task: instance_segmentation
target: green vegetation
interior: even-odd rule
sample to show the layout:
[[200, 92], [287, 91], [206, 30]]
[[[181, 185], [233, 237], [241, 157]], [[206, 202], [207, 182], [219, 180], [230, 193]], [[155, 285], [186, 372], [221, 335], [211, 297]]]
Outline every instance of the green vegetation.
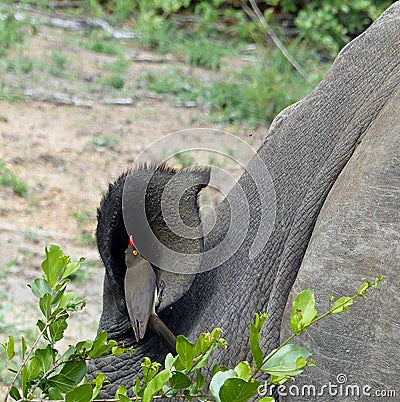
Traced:
[[56, 50], [57, 51], [52, 51], [50, 54], [50, 64], [48, 68], [50, 74], [59, 77], [63, 76], [64, 72], [67, 67], [68, 61], [66, 56], [64, 52]]
[[77, 240], [80, 244], [87, 246], [93, 246], [95, 243], [95, 239], [93, 231], [90, 227], [88, 229], [88, 224], [89, 224], [94, 215], [94, 211], [87, 209], [83, 208], [73, 213], [72, 215], [76, 222], [80, 234]]
[[121, 74], [125, 73], [129, 70], [130, 62], [130, 61], [126, 59], [122, 56], [118, 56], [118, 60], [112, 62], [105, 65], [104, 68], [105, 69], [115, 74]]
[[0, 18], [0, 56], [4, 56], [9, 50], [15, 48], [18, 44], [22, 42], [24, 38], [23, 24], [16, 20], [13, 14], [7, 13], [4, 18]]
[[359, 34], [377, 18], [393, 1], [387, 0], [378, 0], [374, 1], [370, 0], [332, 0], [328, 2], [321, 0], [314, 0], [306, 2], [287, 0], [267, 0], [267, 3], [276, 7], [280, 7], [284, 12], [288, 12], [294, 15], [294, 22], [300, 31], [299, 36], [314, 46], [320, 51], [333, 57], [346, 43]]
[[[135, 395], [145, 402], [149, 402], [157, 395], [167, 398], [179, 396], [186, 399], [211, 400], [223, 402], [247, 401], [260, 394], [263, 385], [255, 378], [259, 372], [270, 375], [268, 387], [280, 385], [300, 375], [307, 367], [315, 365], [308, 350], [291, 342], [311, 326], [330, 315], [347, 312], [356, 298], [365, 298], [370, 290], [379, 286], [385, 277], [378, 277], [373, 281], [365, 280], [353, 296], [343, 296], [335, 299], [331, 295], [329, 310], [319, 315], [315, 307], [314, 291], [304, 289], [294, 300], [289, 324], [293, 334], [277, 348], [271, 351], [263, 351], [261, 347], [261, 331], [268, 317], [265, 313], [255, 314], [255, 320], [250, 324], [249, 339], [252, 361], [239, 361], [233, 369], [216, 365], [212, 369], [212, 378], [208, 386], [203, 370], [211, 371], [208, 366], [210, 357], [216, 349], [226, 349], [227, 343], [221, 336], [221, 328], [215, 328], [209, 333], [202, 333], [194, 344], [185, 337], [178, 334], [175, 357], [170, 353], [166, 356], [163, 370], [160, 364], [145, 357], [142, 364], [144, 380], [134, 379], [132, 389]], [[96, 399], [107, 378], [100, 372], [91, 382], [85, 378], [88, 361], [108, 354], [115, 355], [132, 352], [132, 348], [126, 348], [109, 339], [104, 331], [100, 332], [94, 340], [85, 340], [70, 346], [65, 353], [59, 353], [57, 344], [63, 339], [71, 313], [81, 310], [85, 307], [85, 300], [66, 289], [70, 279], [80, 268], [84, 260], [72, 261], [56, 244], [45, 248], [46, 256], [41, 265], [43, 275], [32, 282], [29, 286], [37, 299], [40, 312], [35, 339], [29, 347], [27, 339], [22, 336], [19, 343], [11, 334], [0, 349], [8, 368], [13, 374], [7, 393], [12, 399], [28, 401], [35, 398], [57, 400], [88, 402]], [[120, 385], [114, 398], [123, 402], [129, 402], [126, 386]], [[264, 397], [262, 402], [274, 402], [273, 397]]]
[[[46, 65], [38, 69], [43, 73], [69, 80], [68, 87], [71, 94], [79, 93], [83, 83], [74, 83], [80, 78], [86, 80], [85, 86], [90, 94], [102, 94], [108, 90], [115, 94], [120, 91], [122, 96], [139, 97], [148, 90], [163, 94], [177, 106], [206, 106], [211, 121], [226, 124], [245, 124], [251, 127], [267, 124], [285, 107], [303, 97], [312, 90], [326, 72], [332, 59], [343, 45], [366, 28], [391, 2], [387, 0], [308, 1], [270, 0], [258, 3], [265, 21], [254, 20], [254, 11], [231, 0], [192, 1], [188, 0], [149, 1], [126, 0], [90, 0], [64, 10], [65, 14], [82, 17], [102, 17], [119, 30], [125, 30], [136, 33], [134, 40], [117, 41], [108, 30], [93, 28], [69, 41], [90, 51], [111, 57], [100, 66], [110, 74], [75, 75], [73, 80], [65, 74], [65, 70], [80, 71], [80, 66], [72, 66], [73, 60], [69, 60], [63, 51], [53, 51]], [[2, 78], [0, 82], [0, 99], [11, 101], [23, 98], [25, 90], [29, 88], [25, 75], [30, 74], [32, 80], [45, 80], [44, 74], [39, 78], [34, 66], [42, 64], [21, 55], [14, 55], [0, 63]], [[133, 75], [128, 55], [137, 52], [136, 45], [172, 55], [172, 61], [181, 64], [180, 68], [149, 68], [149, 72], [140, 77]], [[28, 31], [29, 24], [16, 21], [11, 2], [0, 20], [0, 55], [5, 55], [23, 41]], [[273, 30], [304, 72], [302, 77], [271, 40], [269, 29]], [[51, 0], [30, 0], [30, 4], [51, 10], [53, 6]], [[292, 30], [283, 28], [280, 19], [283, 15]], [[181, 65], [198, 67], [192, 70]], [[65, 83], [56, 83], [65, 88]]]
[[22, 197], [26, 197], [28, 193], [28, 188], [27, 184], [23, 181], [10, 169], [6, 165], [4, 161], [0, 159], [0, 186], [4, 186], [9, 187], [18, 195]]
[[122, 77], [118, 75], [112, 75], [108, 77], [105, 77], [104, 80], [104, 84], [108, 86], [118, 90], [118, 89], [122, 89], [124, 86], [124, 81]]

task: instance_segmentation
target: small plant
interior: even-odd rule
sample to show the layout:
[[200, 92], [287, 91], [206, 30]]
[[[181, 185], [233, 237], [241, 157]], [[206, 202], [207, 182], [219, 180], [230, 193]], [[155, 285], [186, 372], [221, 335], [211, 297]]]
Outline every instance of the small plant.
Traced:
[[116, 61], [109, 63], [104, 66], [105, 69], [115, 74], [120, 74], [124, 73], [128, 71], [130, 65], [130, 61], [126, 59], [122, 56], [120, 56]]
[[[248, 401], [259, 393], [261, 384], [256, 378], [260, 372], [269, 376], [268, 386], [279, 385], [299, 375], [308, 367], [314, 365], [309, 350], [290, 342], [326, 316], [347, 312], [357, 297], [365, 298], [371, 288], [377, 288], [384, 279], [383, 275], [373, 281], [365, 280], [353, 296], [343, 296], [335, 299], [331, 295], [329, 311], [319, 315], [316, 310], [313, 290], [305, 290], [298, 294], [293, 304], [289, 323], [293, 334], [277, 348], [267, 353], [262, 351], [260, 343], [261, 331], [268, 317], [265, 313], [255, 314], [255, 321], [250, 324], [250, 335], [249, 339], [252, 361], [241, 361], [233, 368], [214, 366], [212, 370], [212, 379], [208, 386], [201, 370], [208, 365], [210, 357], [215, 350], [227, 348], [227, 343], [221, 336], [221, 329], [216, 328], [209, 333], [202, 333], [196, 342], [192, 343], [182, 335], [177, 336], [176, 355], [167, 354], [162, 371], [160, 364], [145, 357], [142, 364], [143, 380], [137, 379], [133, 380], [133, 393], [144, 402], [150, 402], [156, 395], [166, 398], [180, 396], [190, 400], [229, 402]], [[83, 259], [74, 262], [57, 246], [51, 245], [46, 248], [46, 257], [41, 265], [43, 277], [35, 279], [30, 288], [39, 301], [41, 317], [37, 322], [39, 334], [29, 349], [23, 336], [20, 343], [21, 361], [17, 362], [16, 343], [13, 336], [8, 336], [8, 341], [1, 345], [10, 371], [15, 373], [6, 393], [15, 400], [27, 401], [36, 398], [71, 401], [88, 402], [96, 398], [106, 379], [102, 372], [91, 382], [84, 380], [87, 369], [87, 361], [107, 354], [118, 355], [132, 350], [118, 346], [114, 340], [108, 340], [105, 331], [101, 332], [94, 341], [80, 341], [61, 355], [55, 346], [63, 337], [71, 313], [82, 309], [85, 305], [84, 299], [66, 290], [69, 279], [80, 269]], [[128, 402], [127, 389], [120, 385], [115, 396], [117, 400]], [[273, 402], [273, 397], [263, 397], [262, 402]]]
[[7, 167], [4, 161], [0, 159], [0, 186], [5, 186], [9, 187], [18, 195], [22, 197], [26, 197], [28, 193], [28, 188], [27, 184], [20, 179], [18, 177], [14, 172]]
[[201, 38], [199, 39], [195, 39], [185, 40], [175, 47], [185, 55], [187, 64], [197, 66], [209, 68], [215, 70], [220, 69], [222, 57], [232, 55], [233, 51], [228, 47], [224, 47], [219, 43], [214, 43]]
[[64, 52], [60, 51], [52, 51], [50, 55], [51, 64], [49, 66], [49, 73], [55, 76], [60, 77], [64, 74], [64, 70], [66, 69], [68, 61], [66, 56]]
[[176, 159], [178, 165], [179, 165], [183, 168], [192, 166], [196, 164], [196, 160], [194, 156], [192, 155], [190, 151], [185, 151], [181, 152], [174, 154], [174, 158]]
[[[247, 401], [258, 395], [261, 383], [255, 379], [258, 373], [264, 373], [269, 376], [269, 386], [277, 386], [300, 375], [307, 367], [315, 365], [308, 350], [291, 342], [296, 337], [307, 330], [307, 328], [330, 315], [347, 312], [357, 297], [365, 298], [370, 289], [377, 288], [384, 279], [382, 275], [373, 281], [365, 280], [358, 289], [355, 295], [341, 297], [335, 300], [330, 296], [330, 309], [319, 316], [315, 307], [314, 291], [310, 290], [305, 290], [299, 293], [293, 303], [290, 324], [293, 334], [277, 348], [266, 354], [262, 350], [260, 344], [261, 330], [268, 317], [266, 313], [255, 314], [255, 321], [250, 324], [250, 335], [249, 339], [253, 362], [241, 361], [232, 369], [225, 367], [213, 366], [211, 383], [207, 389], [205, 379], [201, 371], [208, 363], [209, 357], [216, 348], [226, 348], [227, 344], [221, 336], [221, 331], [218, 327], [210, 333], [201, 334], [196, 343], [191, 343], [183, 336], [178, 336], [176, 345], [177, 355], [168, 354], [165, 360], [164, 369], [160, 371], [160, 364], [145, 358], [142, 364], [143, 370], [143, 384], [138, 378], [134, 382], [134, 395], [141, 398], [143, 402], [150, 402], [156, 394], [165, 398], [179, 396], [192, 400], [193, 397], [204, 401], [213, 400], [219, 402], [228, 402]], [[116, 398], [122, 396], [126, 397], [126, 390], [123, 386], [117, 392]], [[263, 397], [262, 402], [274, 402], [274, 397]]]
[[23, 57], [17, 57], [19, 58], [15, 58], [7, 60], [6, 67], [7, 71], [14, 72], [18, 74], [28, 74], [32, 72], [34, 67], [34, 63], [31, 59]]
[[[83, 259], [74, 262], [67, 256], [62, 251], [58, 246], [51, 245], [46, 248], [46, 257], [41, 266], [43, 277], [35, 279], [30, 285], [33, 295], [38, 299], [41, 316], [36, 323], [39, 333], [29, 349], [26, 340], [23, 336], [20, 341], [21, 361], [17, 362], [16, 343], [13, 336], [8, 336], [8, 341], [1, 345], [6, 357], [9, 370], [14, 373], [14, 377], [9, 387], [6, 395], [14, 399], [27, 401], [36, 397], [56, 400], [75, 401], [89, 401], [96, 398], [106, 378], [101, 373], [91, 382], [82, 382], [86, 373], [88, 360], [102, 356], [107, 352], [115, 355], [130, 351], [117, 345], [116, 341], [108, 340], [106, 332], [101, 332], [94, 341], [89, 340], [79, 342], [62, 354], [56, 349], [56, 344], [64, 337], [64, 333], [67, 328], [69, 316], [72, 312], [81, 310], [85, 305], [85, 300], [74, 293], [66, 290], [71, 277], [81, 266]], [[17, 382], [21, 385], [20, 389], [16, 386]], [[39, 346], [42, 341], [43, 346]]]
[[90, 218], [93, 216], [93, 212], [88, 209], [82, 209], [77, 211], [72, 214], [73, 217], [77, 223], [78, 228], [80, 232], [79, 238], [76, 240], [80, 243], [86, 246], [91, 246], [95, 244], [95, 238], [92, 230], [86, 228], [86, 226], [89, 222]]
[[12, 13], [7, 13], [4, 17], [0, 18], [0, 56], [5, 56], [9, 49], [15, 48], [17, 44], [22, 42], [24, 38], [23, 24], [16, 20]]
[[122, 89], [124, 86], [124, 81], [122, 77], [118, 75], [112, 75], [110, 76], [105, 78], [104, 81], [104, 82], [106, 85], [115, 89]]
[[119, 46], [111, 40], [107, 34], [100, 32], [93, 31], [90, 35], [88, 39], [83, 41], [79, 42], [80, 46], [81, 46], [91, 51], [98, 53], [109, 55], [117, 55], [121, 54], [121, 50]]

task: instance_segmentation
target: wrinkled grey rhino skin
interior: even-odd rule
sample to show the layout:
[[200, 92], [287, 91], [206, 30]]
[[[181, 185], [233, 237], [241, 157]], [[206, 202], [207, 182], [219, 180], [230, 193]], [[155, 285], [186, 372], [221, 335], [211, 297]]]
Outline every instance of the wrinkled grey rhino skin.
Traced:
[[[351, 314], [334, 317], [321, 324], [304, 342], [313, 351], [318, 367], [312, 371], [313, 382], [320, 383], [341, 372], [362, 383], [396, 385], [399, 381], [398, 363], [400, 356], [398, 324], [393, 314], [399, 310], [398, 279], [395, 274], [395, 263], [399, 260], [398, 237], [398, 170], [396, 140], [399, 126], [398, 89], [400, 81], [400, 3], [396, 2], [369, 29], [343, 49], [327, 76], [310, 95], [282, 112], [275, 120], [258, 154], [268, 168], [273, 181], [276, 199], [276, 219], [272, 234], [261, 253], [254, 259], [249, 259], [249, 249], [253, 242], [260, 222], [261, 198], [268, 198], [268, 194], [260, 194], [248, 174], [244, 173], [230, 196], [235, 197], [238, 185], [244, 190], [249, 203], [251, 220], [245, 241], [232, 257], [216, 269], [197, 275], [191, 287], [184, 297], [159, 315], [174, 333], [183, 334], [194, 340], [202, 332], [220, 325], [229, 344], [228, 350], [217, 355], [213, 362], [232, 366], [241, 359], [251, 360], [248, 342], [248, 323], [252, 321], [254, 312], [267, 311], [271, 316], [266, 325], [262, 339], [264, 350], [270, 350], [279, 344], [283, 312], [322, 207], [331, 188], [340, 177], [323, 209], [306, 258], [302, 266], [296, 290], [313, 287], [319, 297], [354, 291], [358, 278], [385, 272], [388, 277], [384, 292], [376, 292], [369, 300], [372, 304], [359, 303]], [[106, 358], [91, 362], [88, 372], [92, 375], [98, 370], [103, 371], [111, 381], [103, 396], [112, 396], [119, 384], [131, 386], [132, 380], [140, 371], [140, 362], [144, 356], [162, 361], [166, 351], [151, 333], [142, 344], [135, 345], [135, 355]], [[133, 333], [128, 332], [128, 317], [115, 308], [121, 295], [115, 291], [113, 273], [105, 275], [102, 319], [99, 328], [107, 330], [112, 338], [134, 345]], [[207, 250], [221, 242], [229, 224], [227, 202], [223, 202], [218, 209], [216, 229], [205, 238]], [[378, 359], [378, 369], [374, 370], [374, 359]], [[328, 400], [325, 394], [320, 400]]]
[[[400, 147], [400, 86], [398, 85], [362, 136], [353, 155], [337, 179], [321, 210], [294, 285], [288, 299], [281, 332], [281, 341], [290, 335], [287, 324], [291, 310], [291, 304], [296, 294], [303, 289], [316, 289], [317, 309], [322, 313], [328, 309], [328, 295], [342, 296], [355, 294], [361, 278], [373, 278], [378, 275], [386, 275], [386, 282], [380, 291], [372, 291], [366, 300], [358, 300], [349, 314], [329, 317], [301, 337], [297, 342], [311, 350], [317, 366], [312, 368], [294, 382], [292, 397], [283, 400], [308, 401], [313, 393], [322, 392], [324, 401], [349, 400], [370, 400], [373, 395], [390, 395], [400, 397], [399, 361], [400, 357], [400, 322], [399, 318], [400, 300], [399, 296], [400, 282], [400, 168], [399, 152]], [[321, 388], [331, 383], [331, 390]], [[398, 36], [400, 27], [397, 21]], [[312, 384], [316, 388], [307, 388]]]

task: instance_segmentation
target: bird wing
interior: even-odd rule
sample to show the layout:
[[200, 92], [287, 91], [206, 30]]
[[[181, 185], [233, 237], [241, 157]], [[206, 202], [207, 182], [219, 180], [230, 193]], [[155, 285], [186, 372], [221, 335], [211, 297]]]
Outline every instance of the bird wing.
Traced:
[[156, 275], [150, 264], [145, 260], [141, 258], [136, 264], [127, 268], [125, 279], [125, 296], [126, 304], [132, 327], [137, 341], [144, 338], [149, 318], [153, 311], [154, 301], [156, 289]]

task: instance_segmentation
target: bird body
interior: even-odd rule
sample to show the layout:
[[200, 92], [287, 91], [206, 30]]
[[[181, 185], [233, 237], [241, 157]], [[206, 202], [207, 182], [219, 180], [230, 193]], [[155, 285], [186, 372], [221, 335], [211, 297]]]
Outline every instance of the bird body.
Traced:
[[130, 320], [135, 336], [137, 342], [144, 337], [150, 316], [155, 313], [156, 304], [158, 304], [156, 275], [150, 263], [137, 253], [133, 245], [129, 245], [126, 254], [126, 264], [127, 268], [124, 285], [125, 289], [125, 296], [126, 304]]

